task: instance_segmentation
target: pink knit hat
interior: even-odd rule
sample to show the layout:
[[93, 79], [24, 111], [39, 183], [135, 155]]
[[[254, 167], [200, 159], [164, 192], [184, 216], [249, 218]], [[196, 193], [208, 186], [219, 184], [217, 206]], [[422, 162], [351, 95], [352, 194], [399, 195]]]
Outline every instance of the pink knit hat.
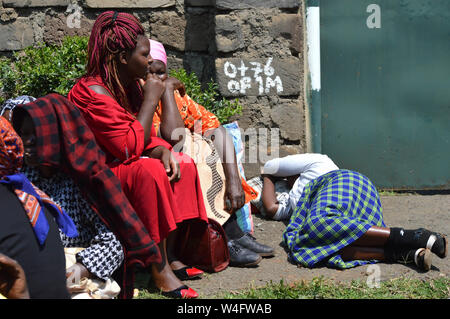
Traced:
[[162, 43], [159, 42], [151, 39], [149, 39], [150, 43], [150, 53], [151, 57], [155, 60], [159, 60], [163, 62], [166, 66], [167, 68], [167, 57], [166, 52]]

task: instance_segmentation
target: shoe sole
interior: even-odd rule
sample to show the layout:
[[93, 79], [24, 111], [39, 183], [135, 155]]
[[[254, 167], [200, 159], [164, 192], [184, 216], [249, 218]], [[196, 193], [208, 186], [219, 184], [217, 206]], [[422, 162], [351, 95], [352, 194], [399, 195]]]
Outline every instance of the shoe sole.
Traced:
[[425, 249], [424, 257], [424, 261], [423, 270], [428, 271], [431, 269], [432, 261], [432, 254], [431, 250], [427, 249]]
[[448, 242], [447, 237], [443, 235], [444, 241], [444, 254], [442, 255], [438, 255], [438, 257], [439, 257], [443, 259], [443, 258], [447, 257], [448, 251]]
[[231, 263], [230, 261], [230, 266], [233, 267], [238, 267], [242, 268], [255, 266], [259, 264], [261, 262], [262, 258], [260, 255], [260, 258], [254, 262], [249, 263], [245, 264], [241, 264]]
[[276, 255], [273, 253], [257, 253], [262, 257], [273, 257]]
[[[438, 237], [438, 236], [443, 238], [444, 242], [444, 252], [441, 254], [434, 253], [440, 258], [443, 259], [447, 257], [448, 251], [448, 241], [446, 236], [442, 234], [434, 233], [429, 237], [428, 241], [430, 241], [431, 237], [434, 236], [436, 241]], [[427, 242], [427, 247], [425, 248], [429, 248], [431, 251], [431, 247], [428, 247], [429, 244]], [[433, 246], [432, 244], [431, 246]]]

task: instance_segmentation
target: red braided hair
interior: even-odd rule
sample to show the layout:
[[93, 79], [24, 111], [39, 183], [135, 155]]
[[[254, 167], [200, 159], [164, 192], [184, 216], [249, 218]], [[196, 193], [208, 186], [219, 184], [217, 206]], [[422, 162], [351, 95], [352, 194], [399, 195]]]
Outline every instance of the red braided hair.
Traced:
[[137, 39], [139, 35], [145, 36], [145, 31], [138, 19], [131, 14], [122, 12], [106, 11], [98, 16], [93, 26], [88, 45], [88, 63], [86, 69], [86, 76], [100, 76], [105, 84], [118, 102], [124, 107], [129, 110], [130, 108], [125, 90], [119, 80], [117, 57], [118, 53], [122, 51], [131, 51], [136, 48]]

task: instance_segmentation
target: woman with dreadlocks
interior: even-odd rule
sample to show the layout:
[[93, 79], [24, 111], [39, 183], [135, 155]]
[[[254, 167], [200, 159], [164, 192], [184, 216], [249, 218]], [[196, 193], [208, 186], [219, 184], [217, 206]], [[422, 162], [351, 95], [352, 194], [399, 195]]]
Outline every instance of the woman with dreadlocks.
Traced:
[[[153, 263], [151, 268], [152, 286], [168, 296], [178, 298], [195, 298], [199, 295], [180, 281], [200, 276], [202, 271], [185, 265], [177, 259], [174, 253], [177, 224], [190, 220], [208, 221], [202, 195], [196, 167], [192, 159], [183, 154], [172, 151], [171, 144], [157, 137], [152, 122], [157, 104], [174, 103], [174, 90], [182, 87], [181, 83], [172, 77], [164, 81], [147, 71], [152, 60], [149, 56], [150, 45], [143, 28], [137, 18], [130, 14], [107, 11], [98, 16], [92, 30], [88, 46], [88, 59], [87, 72], [75, 85], [67, 96], [80, 110], [94, 134], [99, 145], [105, 151], [108, 163], [112, 170], [119, 178], [125, 193], [153, 239], [159, 246], [162, 257], [162, 263]], [[176, 121], [184, 133], [184, 126], [178, 113], [178, 117], [170, 116], [167, 120]]]

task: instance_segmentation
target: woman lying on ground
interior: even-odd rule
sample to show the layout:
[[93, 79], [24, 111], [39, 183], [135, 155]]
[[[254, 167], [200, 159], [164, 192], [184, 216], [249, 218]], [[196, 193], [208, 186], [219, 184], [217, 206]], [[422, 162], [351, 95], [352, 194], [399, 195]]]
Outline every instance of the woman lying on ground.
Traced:
[[44, 189], [67, 210], [77, 224], [80, 236], [74, 239], [62, 236], [65, 247], [78, 247], [86, 248], [76, 254], [77, 262], [67, 273], [77, 272], [71, 277], [90, 277], [104, 281], [114, 275], [121, 287], [120, 297], [131, 298], [133, 293], [133, 271], [131, 267], [137, 266], [148, 267], [151, 262], [160, 260], [159, 250], [143, 226], [121, 189], [120, 183], [106, 164], [104, 155], [95, 142], [95, 138], [76, 107], [64, 97], [56, 94], [51, 94], [27, 104], [16, 106], [12, 112], [13, 125], [21, 135], [25, 145], [25, 174]]
[[[154, 241], [158, 243], [162, 256], [162, 262], [152, 264], [151, 273], [154, 287], [171, 297], [197, 298], [198, 294], [183, 284], [179, 278], [188, 279], [200, 275], [201, 271], [183, 264], [174, 256], [177, 224], [190, 220], [200, 220], [206, 223], [207, 218], [196, 167], [191, 158], [181, 153], [173, 152], [171, 145], [162, 139], [157, 137], [152, 123], [155, 110], [160, 100], [164, 106], [173, 96], [173, 92], [181, 83], [171, 80], [163, 81], [147, 71], [151, 61], [149, 57], [149, 41], [140, 22], [132, 14], [109, 11], [99, 15], [93, 27], [88, 46], [88, 58], [87, 74], [80, 79], [67, 96], [80, 110], [94, 134], [97, 142], [107, 155], [108, 165], [121, 182], [124, 191]], [[141, 88], [138, 80], [145, 83]]]
[[[230, 266], [238, 266], [242, 267], [253, 266], [260, 262], [261, 258], [273, 256], [274, 248], [258, 243], [251, 234], [242, 232], [237, 221], [236, 213], [243, 205], [256, 197], [255, 192], [239, 174], [233, 142], [225, 129], [218, 120], [216, 116], [194, 101], [182, 90], [174, 90], [174, 103], [167, 103], [164, 108], [157, 106], [153, 122], [156, 130], [164, 139], [169, 140], [175, 145], [180, 148], [180, 142], [171, 136], [179, 127], [174, 125], [174, 121], [167, 120], [169, 116], [181, 117], [182, 122], [176, 124], [184, 127], [213, 141], [215, 149], [221, 160], [225, 178], [225, 189], [224, 200], [229, 203], [229, 207], [225, 206], [231, 214], [227, 221], [222, 225], [227, 235], [230, 254]], [[163, 44], [154, 40], [150, 40], [150, 55], [153, 62], [150, 65], [150, 73], [154, 74], [165, 80], [167, 76], [167, 56]]]
[[[68, 236], [73, 237], [78, 235], [75, 225], [63, 210], [59, 207], [43, 192], [34, 186], [20, 171], [23, 161], [24, 150], [22, 141], [10, 124], [4, 117], [0, 116], [0, 199], [2, 212], [0, 216], [0, 253], [8, 257], [2, 257], [0, 264], [0, 292], [8, 298], [57, 299], [70, 297], [66, 285], [64, 250], [60, 238], [58, 227]], [[19, 273], [23, 268], [24, 274]], [[12, 258], [17, 264], [11, 262]]]
[[283, 204], [283, 209], [288, 209], [287, 215], [293, 214], [283, 234], [284, 243], [288, 246], [290, 260], [310, 268], [325, 263], [329, 266], [343, 269], [378, 261], [413, 263], [420, 269], [426, 271], [431, 268], [431, 252], [444, 259], [447, 254], [447, 240], [445, 236], [422, 228], [414, 230], [406, 230], [402, 228], [387, 228], [383, 220], [381, 204], [377, 190], [369, 179], [360, 173], [349, 170], [338, 169], [325, 172], [335, 164], [330, 161], [324, 161], [324, 173], [313, 179], [305, 185], [301, 185], [301, 176], [307, 172], [306, 166], [314, 164], [314, 157], [320, 162], [323, 156], [296, 156], [290, 158], [278, 159], [267, 162], [263, 171], [264, 183], [262, 196], [265, 209], [270, 212], [277, 212], [280, 205], [274, 195], [274, 181], [280, 177], [298, 179], [293, 187], [299, 187], [294, 191], [300, 195], [296, 205]]

